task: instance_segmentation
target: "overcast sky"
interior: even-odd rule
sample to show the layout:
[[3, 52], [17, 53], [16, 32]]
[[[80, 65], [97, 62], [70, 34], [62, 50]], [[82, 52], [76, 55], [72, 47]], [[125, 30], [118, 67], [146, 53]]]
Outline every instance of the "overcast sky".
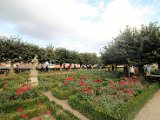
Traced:
[[98, 53], [108, 42], [113, 40], [114, 37], [119, 34], [120, 30], [122, 30], [128, 25], [132, 27], [138, 27], [142, 24], [147, 24], [152, 21], [153, 22], [160, 22], [160, 0], [0, 0], [0, 35], [11, 36], [15, 35], [19, 35], [23, 40], [32, 43], [45, 47], [46, 45], [51, 44], [57, 47], [64, 47], [68, 49], [75, 50], [81, 52], [94, 52]]

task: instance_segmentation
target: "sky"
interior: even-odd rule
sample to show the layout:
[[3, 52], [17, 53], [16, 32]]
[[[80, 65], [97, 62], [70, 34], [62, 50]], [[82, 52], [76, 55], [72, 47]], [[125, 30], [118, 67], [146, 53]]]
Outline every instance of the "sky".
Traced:
[[52, 44], [55, 48], [59, 47], [63, 47], [71, 50], [75, 50], [79, 52], [96, 52], [97, 54], [110, 42], [120, 33], [120, 30], [123, 30], [127, 25], [133, 27], [139, 27], [143, 24], [147, 25], [150, 22], [160, 22], [160, 4], [159, 0], [0, 0], [0, 36], [16, 36], [20, 37], [24, 41], [38, 45], [42, 47], [46, 47], [47, 45]]

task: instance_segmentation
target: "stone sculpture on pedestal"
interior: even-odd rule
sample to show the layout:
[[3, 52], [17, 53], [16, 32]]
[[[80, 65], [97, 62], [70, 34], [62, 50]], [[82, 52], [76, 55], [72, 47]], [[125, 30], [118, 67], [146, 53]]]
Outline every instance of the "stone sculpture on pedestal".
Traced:
[[39, 85], [38, 84], [38, 77], [37, 79], [38, 71], [36, 69], [38, 65], [38, 61], [39, 62], [37, 58], [39, 57], [37, 56], [36, 54], [34, 58], [33, 58], [31, 62], [32, 64], [33, 65], [31, 70], [30, 71], [30, 78], [29, 79], [32, 87]]

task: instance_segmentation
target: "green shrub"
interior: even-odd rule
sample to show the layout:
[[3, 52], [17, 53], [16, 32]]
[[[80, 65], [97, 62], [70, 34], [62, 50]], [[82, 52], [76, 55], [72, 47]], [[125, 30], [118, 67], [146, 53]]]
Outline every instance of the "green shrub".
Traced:
[[68, 90], [63, 91], [61, 90], [57, 87], [58, 88], [52, 88], [51, 91], [53, 96], [57, 97], [57, 98], [62, 100], [66, 99], [73, 94], [74, 91], [66, 91]]

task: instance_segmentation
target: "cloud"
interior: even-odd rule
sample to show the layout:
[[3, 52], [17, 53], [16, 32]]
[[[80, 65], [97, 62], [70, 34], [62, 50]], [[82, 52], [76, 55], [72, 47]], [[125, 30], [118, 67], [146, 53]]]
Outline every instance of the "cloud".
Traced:
[[[71, 49], [75, 49], [79, 51], [92, 51], [99, 52], [103, 45], [109, 41], [119, 33], [120, 29], [124, 29], [126, 25], [133, 26], [140, 26], [140, 24], [148, 22], [146, 18], [154, 13], [153, 6], [148, 5], [144, 6], [137, 3], [132, 0], [113, 0], [106, 2], [103, 0], [95, 1], [94, 5], [88, 2], [90, 0], [40, 0], [42, 1], [36, 0], [0, 0], [0, 25], [4, 24], [8, 25], [9, 30], [11, 25], [13, 32], [21, 35], [28, 36], [32, 38], [37, 40], [39, 39], [46, 40], [46, 44], [49, 43], [55, 43], [55, 45], [65, 47]], [[0, 31], [4, 32], [1, 27]]]

